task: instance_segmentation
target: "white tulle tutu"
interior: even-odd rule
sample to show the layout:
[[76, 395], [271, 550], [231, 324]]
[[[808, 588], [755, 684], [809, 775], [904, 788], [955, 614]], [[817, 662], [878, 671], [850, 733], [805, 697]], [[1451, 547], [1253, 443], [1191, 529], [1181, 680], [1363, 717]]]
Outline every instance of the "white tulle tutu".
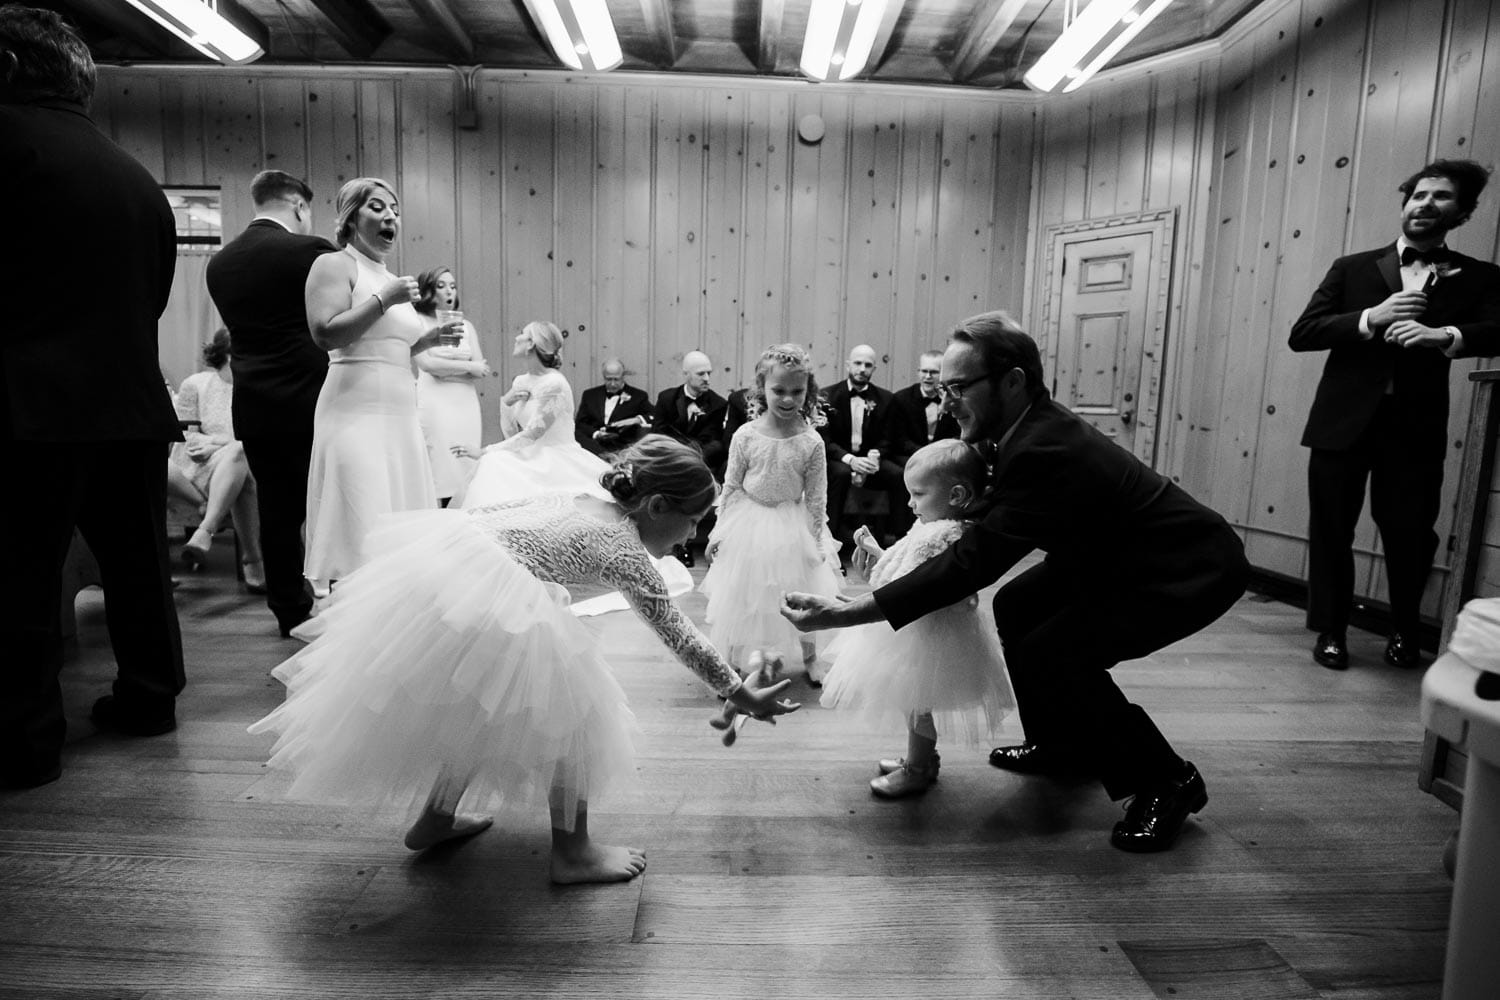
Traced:
[[611, 468], [608, 464], [570, 439], [565, 444], [540, 442], [519, 448], [491, 450], [483, 454], [464, 493], [463, 508], [469, 509], [552, 492], [564, 492], [610, 499], [608, 492], [599, 484], [600, 476]]
[[845, 629], [830, 644], [825, 653], [834, 662], [824, 679], [821, 705], [856, 712], [872, 726], [891, 727], [904, 726], [911, 711], [931, 711], [941, 740], [972, 744], [990, 737], [1015, 705], [996, 632], [979, 616], [973, 597], [920, 619], [897, 631], [884, 621]]
[[438, 779], [466, 784], [465, 808], [546, 807], [555, 781], [569, 829], [579, 803], [594, 800], [613, 784], [634, 778], [633, 719], [622, 690], [583, 625], [569, 612], [564, 588], [539, 581], [461, 512], [442, 510], [384, 518], [367, 539], [367, 563], [338, 584], [328, 607], [308, 624], [312, 643], [272, 671], [288, 687], [284, 703], [249, 729], [278, 734], [268, 766], [292, 774], [289, 798], [410, 809], [422, 805]]
[[732, 648], [781, 650], [785, 655], [795, 655], [803, 636], [780, 613], [783, 592], [796, 591], [832, 596], [839, 592], [841, 579], [836, 560], [837, 549], [825, 526], [822, 540], [812, 538], [805, 506], [792, 502], [771, 506], [745, 500], [720, 513], [713, 535], [720, 540], [714, 560], [699, 588], [707, 597], [706, 620], [711, 641], [725, 653]]

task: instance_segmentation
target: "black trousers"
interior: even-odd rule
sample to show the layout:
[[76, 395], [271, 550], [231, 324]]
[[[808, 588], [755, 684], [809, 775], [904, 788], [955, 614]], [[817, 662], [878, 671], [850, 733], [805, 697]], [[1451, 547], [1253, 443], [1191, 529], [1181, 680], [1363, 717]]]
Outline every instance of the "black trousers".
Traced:
[[1434, 527], [1440, 511], [1445, 442], [1402, 414], [1397, 397], [1386, 396], [1369, 427], [1350, 450], [1311, 449], [1308, 470], [1310, 512], [1307, 627], [1316, 632], [1346, 632], [1352, 607], [1355, 578], [1353, 544], [1368, 481], [1372, 514], [1384, 550], [1393, 629], [1412, 637], [1419, 628], [1421, 601], [1439, 543]]
[[246, 459], [256, 482], [262, 553], [267, 589], [267, 605], [275, 616], [282, 631], [286, 632], [307, 618], [314, 602], [303, 574], [304, 562], [303, 526], [306, 518], [308, 479], [313, 438], [310, 427], [306, 435], [266, 435], [242, 440]]
[[1140, 658], [1196, 632], [1220, 617], [1245, 590], [1244, 565], [1228, 567], [1220, 580], [1202, 587], [1188, 600], [1169, 601], [1158, 594], [1137, 593], [1121, 588], [1093, 598], [1081, 592], [1075, 574], [1059, 571], [1044, 560], [1001, 587], [994, 600], [995, 617], [1026, 738], [1064, 754], [1099, 777], [1112, 800], [1142, 792], [1178, 774], [1183, 762], [1145, 710], [1129, 701], [1115, 683], [1109, 670], [1121, 661]]
[[185, 683], [179, 623], [172, 594], [165, 523], [167, 457], [163, 442], [47, 443], [0, 441], [0, 458], [12, 484], [0, 492], [0, 515], [8, 533], [0, 573], [5, 582], [0, 619], [0, 769], [17, 777], [44, 773], [58, 764], [66, 730], [59, 673], [64, 659], [59, 612], [63, 567], [76, 526], [99, 565], [105, 598], [106, 622], [118, 669], [112, 691], [126, 714], [170, 714]]
[[[881, 458], [879, 471], [868, 476], [864, 481], [865, 488], [881, 490], [886, 493], [889, 507], [889, 525], [892, 534], [900, 538], [912, 527], [913, 517], [909, 507], [909, 495], [904, 484], [904, 471], [901, 465], [891, 459]], [[842, 461], [829, 461], [827, 465], [828, 473], [828, 518], [831, 534], [842, 543], [848, 543], [843, 524], [844, 509], [852, 484], [852, 469]]]

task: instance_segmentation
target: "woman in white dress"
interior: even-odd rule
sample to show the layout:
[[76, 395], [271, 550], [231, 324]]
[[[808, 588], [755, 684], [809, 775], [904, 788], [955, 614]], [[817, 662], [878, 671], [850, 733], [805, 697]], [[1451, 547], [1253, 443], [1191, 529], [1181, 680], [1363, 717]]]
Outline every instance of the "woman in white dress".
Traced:
[[395, 247], [401, 228], [399, 202], [391, 184], [375, 178], [358, 178], [345, 184], [337, 196], [338, 223], [335, 238], [343, 251], [318, 257], [305, 284], [308, 321], [314, 341], [330, 353], [330, 367], [315, 409], [313, 451], [309, 470], [305, 574], [318, 594], [360, 565], [362, 539], [380, 514], [437, 507], [430, 465], [417, 414], [411, 356], [432, 346], [447, 326], [429, 330], [412, 305], [418, 293], [415, 277], [393, 275], [384, 263]]
[[[471, 460], [454, 453], [453, 446], [458, 445], [477, 451], [481, 445], [483, 427], [476, 381], [493, 374], [484, 357], [474, 326], [466, 318], [456, 338], [442, 338], [437, 346], [416, 355], [417, 375], [416, 387], [419, 418], [427, 442], [436, 496], [443, 505], [461, 498], [464, 486], [473, 471]], [[442, 311], [459, 309], [458, 285], [450, 267], [445, 265], [424, 271], [417, 277], [419, 297], [414, 307], [432, 329], [437, 326]]]

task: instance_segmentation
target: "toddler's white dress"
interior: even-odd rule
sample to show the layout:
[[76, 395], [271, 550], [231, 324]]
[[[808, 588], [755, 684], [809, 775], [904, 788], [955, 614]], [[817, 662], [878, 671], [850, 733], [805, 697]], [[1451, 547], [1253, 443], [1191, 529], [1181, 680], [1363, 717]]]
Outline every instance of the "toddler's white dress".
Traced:
[[[989, 736], [1016, 705], [996, 632], [980, 615], [976, 598], [972, 596], [895, 630], [884, 621], [852, 627], [841, 632], [826, 650], [833, 664], [825, 677], [821, 705], [858, 712], [873, 726], [905, 726], [909, 712], [926, 710], [931, 712], [942, 740], [974, 744]], [[901, 577], [948, 548], [969, 527], [962, 521], [947, 519], [920, 523], [881, 555], [869, 580], [874, 588]]]
[[313, 641], [272, 673], [288, 687], [284, 703], [249, 729], [278, 734], [268, 766], [292, 773], [289, 798], [409, 809], [422, 805], [437, 779], [468, 784], [464, 808], [546, 807], [555, 775], [560, 776], [569, 829], [579, 803], [596, 799], [611, 784], [632, 778], [634, 715], [588, 628], [568, 611], [565, 584], [601, 584], [616, 588], [678, 658], [720, 696], [738, 688], [738, 676], [672, 602], [631, 520], [603, 520], [579, 509], [571, 496], [554, 494], [473, 511], [438, 510], [384, 518], [367, 540], [367, 561], [334, 588], [329, 607], [297, 632]]
[[706, 615], [710, 635], [718, 649], [776, 649], [788, 656], [797, 657], [802, 636], [779, 612], [783, 592], [796, 591], [832, 596], [839, 592], [841, 579], [838, 569], [837, 549], [826, 523], [827, 471], [823, 440], [810, 426], [789, 439], [767, 435], [752, 422], [741, 426], [732, 437], [716, 523], [708, 541], [718, 544], [716, 555], [699, 589], [708, 596]]

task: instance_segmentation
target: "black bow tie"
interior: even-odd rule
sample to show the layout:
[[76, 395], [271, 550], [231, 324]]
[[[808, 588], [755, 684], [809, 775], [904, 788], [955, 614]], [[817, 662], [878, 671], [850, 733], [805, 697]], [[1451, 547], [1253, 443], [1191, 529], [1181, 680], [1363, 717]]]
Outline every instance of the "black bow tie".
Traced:
[[868, 386], [863, 387], [851, 387], [850, 392], [851, 397], [855, 397], [864, 398], [871, 394]]
[[1425, 262], [1431, 264], [1445, 263], [1450, 259], [1451, 251], [1443, 246], [1425, 250], [1409, 246], [1401, 252], [1401, 266], [1408, 266], [1416, 262]]
[[929, 395], [924, 393], [923, 398], [927, 404], [940, 403], [941, 399], [940, 394], [934, 393]]
[[614, 392], [606, 391], [606, 398], [614, 398], [620, 395], [622, 391], [612, 391]]

